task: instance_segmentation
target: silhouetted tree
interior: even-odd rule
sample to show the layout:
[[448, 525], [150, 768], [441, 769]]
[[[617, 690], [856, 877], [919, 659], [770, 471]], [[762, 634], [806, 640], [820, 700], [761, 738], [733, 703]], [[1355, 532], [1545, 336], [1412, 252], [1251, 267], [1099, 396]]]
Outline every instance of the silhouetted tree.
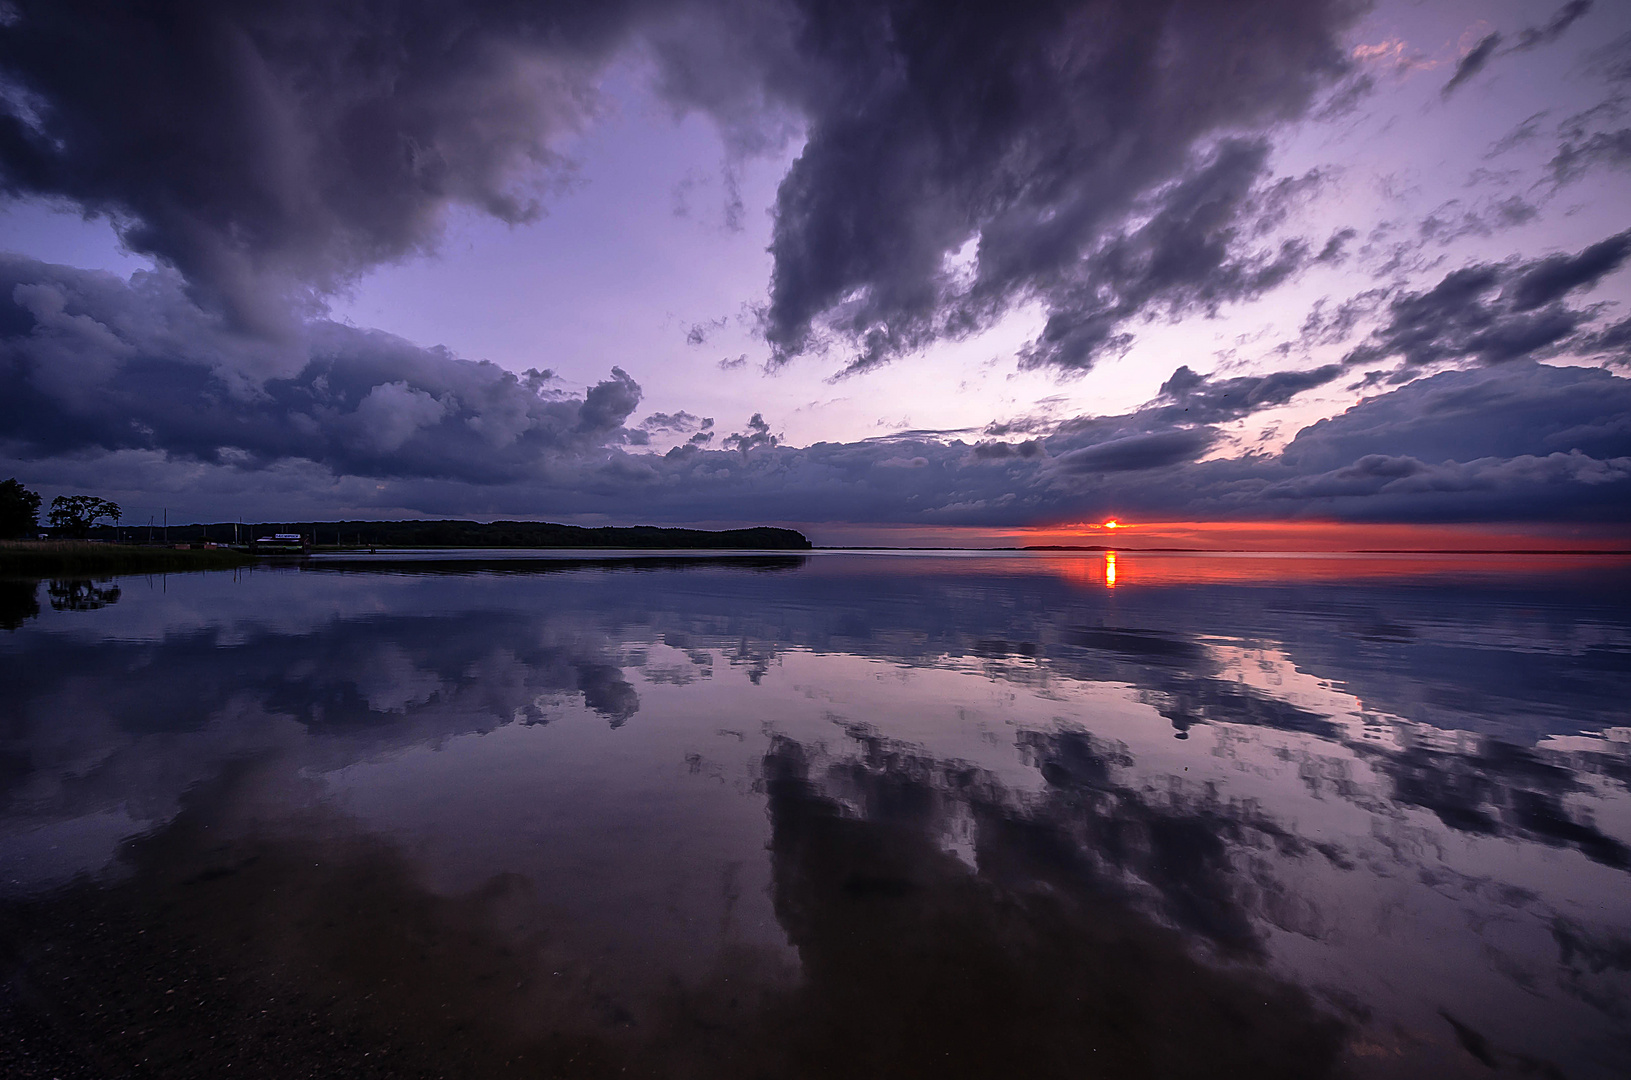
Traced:
[[0, 482], [0, 537], [6, 538], [23, 537], [33, 538], [38, 528], [37, 517], [41, 502], [39, 494], [26, 488], [14, 478]]
[[102, 518], [116, 523], [122, 515], [120, 507], [115, 503], [92, 496], [83, 495], [57, 496], [52, 502], [48, 517], [52, 527], [62, 533], [75, 538], [84, 538], [96, 522]]

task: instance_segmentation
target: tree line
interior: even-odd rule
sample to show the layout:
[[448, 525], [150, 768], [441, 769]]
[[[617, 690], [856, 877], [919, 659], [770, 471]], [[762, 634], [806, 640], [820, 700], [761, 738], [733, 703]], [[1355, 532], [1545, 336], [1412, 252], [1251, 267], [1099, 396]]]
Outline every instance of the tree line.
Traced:
[[[65, 495], [54, 498], [47, 513], [48, 525], [58, 536], [84, 539], [98, 522], [105, 521], [117, 526], [123, 513], [117, 503], [90, 495]], [[35, 538], [39, 530], [38, 515], [43, 500], [38, 493], [27, 488], [14, 477], [0, 483], [0, 538]]]

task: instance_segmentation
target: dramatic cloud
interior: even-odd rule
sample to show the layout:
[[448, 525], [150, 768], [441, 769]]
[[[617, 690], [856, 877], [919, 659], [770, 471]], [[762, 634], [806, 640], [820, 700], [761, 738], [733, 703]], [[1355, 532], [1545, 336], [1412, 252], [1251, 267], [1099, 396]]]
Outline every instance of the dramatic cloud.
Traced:
[[0, 112], [0, 183], [8, 194], [71, 199], [87, 213], [111, 217], [129, 247], [179, 268], [202, 301], [257, 329], [285, 329], [289, 300], [343, 283], [362, 268], [419, 252], [436, 241], [447, 206], [461, 203], [513, 224], [538, 216], [542, 191], [565, 165], [551, 144], [581, 123], [592, 106], [593, 77], [625, 36], [634, 3], [405, 2], [356, 5], [246, 0], [150, 5], [81, 0], [15, 0], [0, 32], [0, 74], [8, 107]]
[[[1180, 421], [1182, 407], [1166, 396], [1129, 415], [1068, 420], [1051, 435], [1017, 443], [901, 438], [850, 444], [762, 447], [727, 455], [681, 447], [658, 461], [637, 488], [610, 502], [572, 497], [573, 506], [604, 511], [638, 496], [641, 513], [650, 516], [705, 514], [722, 519], [841, 520], [1000, 525], [1122, 514], [1153, 520], [1238, 519], [1299, 517], [1434, 521], [1563, 519], [1585, 521], [1626, 521], [1631, 493], [1631, 381], [1600, 370], [1515, 362], [1493, 369], [1444, 373], [1409, 384], [1301, 431], [1281, 455], [1200, 460], [1217, 441], [1216, 428]], [[1174, 376], [1194, 401], [1217, 401], [1211, 419], [1233, 415], [1232, 395], [1258, 393], [1260, 402], [1290, 398], [1288, 383], [1244, 378], [1196, 386], [1194, 376]], [[1304, 379], [1317, 383], [1327, 372], [1310, 372]]]
[[1526, 262], [1502, 264], [1477, 264], [1452, 271], [1430, 290], [1398, 294], [1389, 305], [1389, 320], [1344, 359], [1348, 366], [1373, 364], [1396, 356], [1404, 361], [1403, 378], [1414, 369], [1445, 361], [1473, 359], [1492, 364], [1535, 354], [1564, 342], [1596, 314], [1563, 303], [1568, 294], [1589, 289], [1624, 264], [1631, 251], [1631, 230], [1589, 246], [1573, 256], [1556, 255]]
[[1131, 344], [1125, 326], [1139, 315], [1215, 314], [1222, 303], [1256, 297], [1314, 261], [1336, 259], [1351, 231], [1334, 237], [1315, 255], [1302, 240], [1288, 240], [1271, 247], [1251, 247], [1243, 237], [1261, 233], [1284, 213], [1284, 204], [1318, 179], [1312, 176], [1259, 189], [1253, 186], [1264, 172], [1267, 144], [1229, 140], [1200, 168], [1159, 193], [1153, 216], [1136, 230], [1110, 237], [1086, 259], [1057, 271], [1057, 282], [1050, 296], [1051, 313], [1040, 338], [1020, 354], [1022, 367], [1056, 366], [1068, 370], [1088, 369], [1104, 352]]
[[1234, 420], [1260, 410], [1285, 403], [1298, 393], [1328, 383], [1342, 372], [1340, 365], [1327, 365], [1310, 371], [1281, 371], [1262, 376], [1245, 376], [1223, 379], [1215, 379], [1196, 374], [1186, 366], [1179, 367], [1161, 387], [1158, 402], [1171, 402], [1159, 413], [1173, 422], [1207, 424]]
[[1559, 299], [1567, 293], [1578, 288], [1588, 288], [1608, 273], [1620, 267], [1631, 252], [1631, 232], [1624, 232], [1588, 247], [1575, 256], [1554, 255], [1529, 264], [1522, 269], [1510, 287], [1512, 297], [1511, 306], [1514, 311], [1529, 311]]
[[[56, 197], [113, 220], [128, 246], [181, 270], [198, 300], [245, 328], [287, 331], [289, 305], [322, 296], [368, 268], [434, 247], [448, 207], [463, 204], [513, 224], [537, 217], [546, 188], [569, 167], [555, 147], [594, 112], [597, 80], [609, 61], [639, 41], [656, 61], [659, 90], [678, 104], [711, 112], [737, 155], [763, 151], [788, 136], [787, 118], [802, 118], [808, 142], [779, 189], [766, 337], [781, 359], [809, 350], [825, 332], [855, 345], [860, 366], [984, 324], [1020, 296], [1040, 295], [1059, 318], [1029, 362], [1085, 367], [1146, 304], [1174, 312], [1252, 294], [1291, 273], [1301, 254], [1235, 247], [1264, 171], [1262, 145], [1245, 142], [1207, 153], [1207, 140], [1297, 116], [1346, 65], [1339, 40], [1360, 6], [1347, 0], [1261, 0], [1241, 5], [1093, 0], [1014, 6], [987, 1], [737, 5], [728, 2], [452, 3], [433, 0], [340, 8], [324, 3], [188, 3], [172, 7], [19, 0], [0, 32], [0, 184], [10, 195]], [[1116, 232], [1153, 197], [1160, 221], [1126, 236]], [[972, 277], [947, 269], [947, 257], [977, 240]], [[1106, 305], [1083, 305], [1100, 285], [1117, 294]]]
[[478, 484], [538, 476], [553, 456], [578, 458], [629, 436], [623, 425], [640, 401], [640, 387], [621, 369], [577, 399], [552, 388], [551, 374], [533, 369], [519, 376], [490, 363], [461, 360], [439, 349], [423, 349], [386, 334], [319, 321], [306, 326], [298, 365], [291, 375], [248, 385], [237, 375], [261, 345], [228, 332], [219, 319], [190, 303], [177, 276], [162, 272], [140, 273], [130, 285], [111, 275], [54, 267], [15, 257], [0, 257], [0, 433], [11, 450], [29, 456], [152, 449], [173, 457], [256, 469], [287, 459], [310, 460], [343, 474], [449, 478]]
[[[951, 5], [902, 2], [812, 6], [796, 25], [801, 60], [781, 87], [808, 117], [808, 142], [779, 189], [773, 250], [775, 266], [764, 332], [781, 359], [820, 347], [827, 334], [854, 348], [852, 369], [980, 327], [1018, 298], [1040, 298], [1060, 321], [1030, 354], [1032, 363], [1084, 367], [1117, 336], [1113, 326], [1148, 302], [1176, 309], [1265, 287], [1276, 273], [1252, 249], [1234, 250], [1248, 189], [1262, 171], [1262, 150], [1253, 142], [1236, 142], [1208, 155], [1207, 139], [1297, 116], [1347, 65], [1337, 38], [1357, 13], [1354, 4], [1267, 2], [1239, 5], [1106, 3], [1013, 5], [973, 1]], [[1119, 235], [1129, 214], [1160, 215], [1149, 231]], [[1084, 300], [1100, 282], [1118, 295], [1106, 305], [1084, 310]], [[966, 274], [947, 261], [972, 243], [974, 260]], [[1218, 270], [1229, 280], [1210, 286], [1206, 274]]]
[[[255, 348], [189, 300], [173, 272], [140, 273], [131, 281], [14, 258], [1, 261], [0, 364], [0, 471], [87, 468], [101, 487], [181, 484], [194, 490], [323, 490], [363, 511], [375, 504], [434, 514], [587, 515], [654, 521], [745, 520], [914, 522], [924, 524], [1016, 525], [1113, 513], [1171, 520], [1303, 516], [1453, 520], [1555, 517], [1622, 522], [1631, 500], [1631, 381], [1598, 369], [1549, 367], [1517, 359], [1484, 371], [1448, 372], [1411, 383], [1302, 430], [1279, 456], [1210, 457], [1223, 442], [1220, 427], [1334, 380], [1353, 363], [1251, 376], [1207, 377], [1180, 366], [1150, 403], [1131, 413], [993, 427], [974, 445], [951, 433], [912, 433], [862, 442], [788, 446], [757, 412], [709, 451], [713, 424], [688, 414], [655, 414], [631, 429], [642, 388], [621, 368], [579, 396], [560, 390], [548, 372], [515, 373], [387, 336], [319, 320], [307, 325], [295, 374], [248, 384], [232, 351]], [[1373, 356], [1400, 350], [1411, 364], [1492, 353], [1479, 337], [1559, 317], [1572, 333], [1583, 319], [1558, 299], [1599, 279], [1631, 250], [1629, 233], [1567, 256], [1453, 272], [1435, 289], [1395, 299], [1387, 323], [1358, 352]], [[653, 433], [681, 438], [696, 432], [665, 454], [645, 452]], [[1583, 336], [1610, 345], [1624, 328], [1612, 326]]]
[[1370, 454], [1389, 454], [1413, 457], [1426, 462], [1504, 460], [1523, 456], [1578, 452], [1606, 460], [1631, 455], [1631, 381], [1598, 369], [1556, 367], [1518, 362], [1498, 369], [1440, 374], [1372, 398], [1338, 416], [1316, 422], [1299, 433], [1281, 457], [1300, 470], [1321, 472], [1349, 465]]
[[[1490, 152], [1540, 181], [1520, 191], [1515, 167], [1419, 198], [1391, 222], [1351, 220], [1360, 178], [1310, 157], [1308, 133], [1387, 80], [1377, 63], [1407, 55], [1403, 40], [1354, 46], [1360, 0], [1048, 0], [1016, 7], [991, 0], [775, 0], [397, 1], [357, 5], [239, 0], [139, 6], [96, 0], [16, 0], [0, 15], [0, 194], [108, 219], [129, 248], [158, 266], [128, 278], [0, 256], [0, 458], [37, 483], [193, 493], [202, 501], [258, 485], [289, 506], [339, 505], [352, 512], [704, 521], [762, 520], [1014, 525], [1111, 512], [1173, 518], [1354, 517], [1625, 520], [1624, 378], [1535, 365], [1535, 361], [1631, 363], [1631, 332], [1609, 281], [1631, 258], [1631, 231], [1561, 254], [1467, 255], [1466, 239], [1542, 229], [1559, 186], [1596, 165], [1631, 162], [1624, 126], [1628, 36], [1588, 53], [1580, 94], [1522, 104]], [[327, 318], [323, 305], [371, 269], [434, 249], [450, 212], [467, 209], [512, 224], [534, 220], [572, 167], [561, 148], [606, 110], [609, 72], [644, 79], [672, 111], [703, 113], [723, 141], [723, 185], [739, 219], [750, 157], [793, 159], [775, 190], [767, 294], [734, 319], [671, 313], [711, 379], [749, 367], [743, 331], [761, 332], [770, 366], [827, 351], [847, 373], [989, 329], [1016, 310], [1043, 316], [1033, 341], [1006, 347], [1020, 367], [1074, 375], [1126, 350], [1149, 322], [1225, 316], [1297, 278], [1365, 274], [1294, 326], [1240, 327], [1224, 374], [1207, 375], [1206, 345], [1178, 344], [1149, 403], [1114, 415], [1073, 415], [1060, 401], [994, 403], [1022, 419], [921, 431], [856, 442], [786, 443], [786, 401], [718, 395], [645, 404], [637, 351], [611, 340], [588, 387], [569, 393], [550, 370], [514, 371]], [[1298, 434], [1281, 454], [1238, 451], [1253, 416], [1332, 384], [1384, 392]], [[1557, 42], [1578, 20], [1610, 20], [1577, 0], [1530, 28], [1488, 33], [1455, 66], [1446, 95], [1500, 57]], [[1501, 441], [1441, 402], [1446, 394], [1503, 402], [1512, 387], [1558, 412], [1510, 417]], [[1284, 343], [1253, 359], [1246, 343], [1278, 331]], [[1581, 418], [1580, 388], [1608, 411]], [[1537, 145], [1555, 123], [1556, 157]], [[1263, 371], [1295, 354], [1302, 370]]]

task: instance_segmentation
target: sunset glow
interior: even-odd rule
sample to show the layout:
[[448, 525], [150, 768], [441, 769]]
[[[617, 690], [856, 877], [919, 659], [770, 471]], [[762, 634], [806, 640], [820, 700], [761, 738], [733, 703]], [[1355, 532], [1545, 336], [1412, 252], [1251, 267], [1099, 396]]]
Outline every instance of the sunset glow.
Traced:
[[[1528, 527], [1397, 523], [1355, 523], [1326, 521], [1258, 522], [1187, 522], [1142, 522], [1125, 541], [1145, 549], [1172, 548], [1212, 551], [1509, 551], [1557, 550], [1609, 551], [1631, 550], [1631, 530], [1562, 525]], [[1075, 524], [1019, 530], [1004, 534], [1014, 546], [1062, 546], [1103, 544], [1109, 521], [1102, 526]], [[1120, 533], [1129, 533], [1126, 523], [1116, 523]]]
[[380, 0], [0, 0], [0, 791], [0, 923], [7, 931], [0, 1055], [29, 1075], [734, 1076], [1155, 1077], [1631, 1076], [1631, 222], [1631, 0]]
[[[1631, 42], [1631, 5], [1568, 0], [1548, 22], [1519, 5], [1251, 0], [1151, 17], [1133, 0], [1080, 1], [922, 23], [903, 6], [764, 0], [762, 24], [725, 3], [594, 5], [595, 19], [532, 18], [532, 5], [409, 5], [423, 24], [321, 4], [132, 5], [16, 0], [0, 65], [22, 141], [0, 145], [0, 345], [5, 358], [0, 470], [45, 499], [93, 493], [140, 522], [471, 520], [732, 528], [776, 522], [827, 546], [916, 529], [931, 544], [1127, 543], [1230, 548], [1487, 546], [1428, 536], [1436, 528], [1555, 533], [1558, 547], [1598, 546], [1557, 521], [1627, 529], [1631, 504], [1626, 312], [1631, 299], [1622, 143], [1625, 64], [1594, 52]], [[240, 63], [211, 55], [225, 40], [250, 42]], [[1082, 54], [1074, 42], [1089, 24], [1107, 36]], [[428, 43], [460, 40], [455, 63]]]

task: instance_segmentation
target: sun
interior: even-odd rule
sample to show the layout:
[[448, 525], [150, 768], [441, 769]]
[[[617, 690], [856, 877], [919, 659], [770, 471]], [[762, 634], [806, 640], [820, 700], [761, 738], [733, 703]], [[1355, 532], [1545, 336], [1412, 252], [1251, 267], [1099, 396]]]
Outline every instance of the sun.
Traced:
[[1115, 529], [1119, 527], [1119, 522], [1113, 519], [1104, 522], [1104, 528], [1109, 529]]

